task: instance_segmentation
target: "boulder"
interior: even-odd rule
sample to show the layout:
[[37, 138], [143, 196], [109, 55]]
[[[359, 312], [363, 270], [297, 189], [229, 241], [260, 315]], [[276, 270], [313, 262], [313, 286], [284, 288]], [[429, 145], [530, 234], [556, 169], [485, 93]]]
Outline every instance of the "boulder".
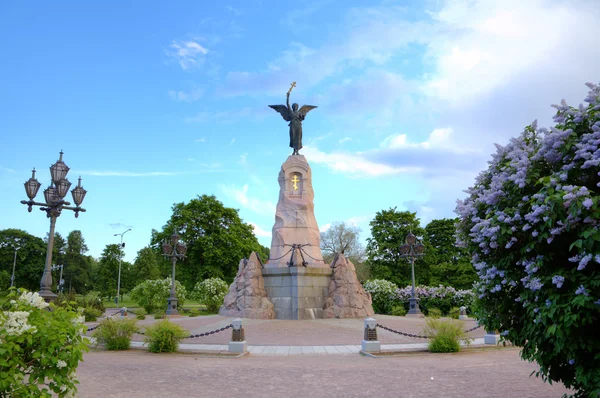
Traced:
[[354, 318], [358, 317], [362, 318], [374, 315], [372, 304], [372, 300], [370, 294], [364, 290], [356, 275], [354, 264], [341, 253], [338, 253], [331, 264], [333, 271], [329, 288], [329, 296], [325, 301], [323, 309], [323, 318]]
[[225, 316], [241, 317], [257, 319], [275, 319], [275, 315], [274, 306], [267, 296], [264, 287], [264, 282], [262, 272], [262, 263], [256, 253], [252, 252], [249, 258], [241, 260], [238, 272], [233, 282], [230, 286], [229, 291], [224, 300], [224, 304], [220, 308], [219, 314]]

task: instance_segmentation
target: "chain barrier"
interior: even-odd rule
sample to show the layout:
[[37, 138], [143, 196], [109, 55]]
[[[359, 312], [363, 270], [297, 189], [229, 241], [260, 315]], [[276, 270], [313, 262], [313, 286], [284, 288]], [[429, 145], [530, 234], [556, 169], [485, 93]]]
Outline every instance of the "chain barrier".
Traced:
[[388, 331], [405, 336], [414, 338], [418, 338], [427, 339], [431, 337], [426, 336], [422, 336], [403, 332], [388, 328], [380, 324], [377, 324], [376, 326]]
[[303, 247], [301, 247], [300, 250], [307, 256], [312, 259], [316, 261], [321, 261], [323, 260], [319, 260], [313, 257], [305, 251]]
[[[393, 333], [399, 334], [405, 336], [415, 338], [428, 339], [431, 337], [427, 336], [424, 336], [407, 333], [406, 333], [389, 328], [384, 326], [380, 324], [377, 324], [376, 326], [383, 329]], [[477, 329], [483, 326], [484, 325], [476, 325], [475, 327], [468, 329], [463, 332], [468, 333]]]
[[[122, 309], [117, 312], [109, 316], [108, 318], [118, 315], [123, 313], [125, 311]], [[92, 331], [96, 329], [101, 325], [99, 324], [93, 327], [88, 328], [87, 331], [88, 332]]]
[[484, 325], [476, 325], [475, 327], [465, 330], [465, 333], [468, 333], [477, 329], [483, 326]]
[[281, 259], [289, 254], [292, 250], [292, 249], [289, 250], [283, 255], [277, 258], [273, 259], [274, 258], [269, 258], [268, 262], [269, 261], [275, 261]]
[[[186, 339], [197, 338], [219, 333], [233, 327], [232, 323], [222, 328], [207, 332], [191, 335], [184, 338]], [[135, 333], [142, 335], [145, 335], [145, 331], [139, 331]]]

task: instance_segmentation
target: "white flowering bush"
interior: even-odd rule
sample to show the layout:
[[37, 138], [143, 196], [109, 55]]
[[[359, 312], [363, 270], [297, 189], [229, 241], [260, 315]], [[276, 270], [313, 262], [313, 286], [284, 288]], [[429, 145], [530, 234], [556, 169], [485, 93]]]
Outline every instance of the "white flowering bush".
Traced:
[[74, 395], [77, 391], [76, 370], [84, 352], [88, 350], [87, 341], [83, 335], [86, 329], [81, 313], [68, 307], [56, 307], [48, 304], [36, 293], [26, 292], [18, 293], [14, 288], [7, 297], [8, 301], [2, 305], [0, 313], [0, 396], [49, 396], [55, 395], [62, 397]]
[[[461, 290], [448, 286], [438, 285], [440, 286], [415, 286], [415, 295], [419, 302], [420, 309], [427, 315], [430, 308], [438, 308], [444, 314], [449, 314], [453, 307], [463, 307], [471, 309], [475, 299], [475, 292], [472, 290]], [[408, 308], [410, 299], [412, 295], [412, 286], [410, 285], [404, 288], [395, 290], [397, 298], [407, 310]]]
[[227, 283], [218, 277], [213, 277], [196, 283], [192, 293], [192, 298], [198, 301], [202, 304], [206, 305], [208, 312], [217, 313], [228, 291], [229, 287]]
[[[164, 278], [166, 279], [147, 280], [139, 284], [131, 291], [130, 295], [131, 299], [140, 305], [148, 313], [152, 313], [157, 310], [166, 310], [167, 305], [167, 301], [170, 296], [172, 281], [170, 277]], [[187, 292], [184, 286], [179, 281], [175, 281], [175, 294], [178, 301], [177, 306], [178, 309], [182, 309], [185, 301]]]
[[522, 358], [539, 363], [539, 374], [544, 380], [559, 381], [576, 391], [575, 396], [590, 397], [600, 395], [600, 340], [597, 335], [600, 325], [600, 204], [600, 86], [588, 83], [590, 91], [586, 99], [588, 106], [570, 107], [564, 102], [556, 106], [555, 126], [549, 129], [539, 128], [534, 121], [518, 138], [514, 138], [504, 147], [498, 145], [489, 168], [478, 176], [466, 199], [457, 203], [459, 238], [473, 253], [473, 263], [479, 274], [477, 316], [488, 330], [499, 330], [509, 340], [522, 348]]
[[374, 279], [366, 282], [363, 286], [366, 291], [371, 294], [373, 308], [375, 313], [382, 314], [387, 314], [391, 313], [394, 307], [400, 304], [397, 297], [396, 292], [398, 289], [397, 285], [385, 279]]

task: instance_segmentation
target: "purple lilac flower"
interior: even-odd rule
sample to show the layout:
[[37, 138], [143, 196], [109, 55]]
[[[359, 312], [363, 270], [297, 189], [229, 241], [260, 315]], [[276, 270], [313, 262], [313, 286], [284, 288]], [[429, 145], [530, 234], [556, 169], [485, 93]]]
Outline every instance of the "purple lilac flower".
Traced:
[[565, 279], [564, 277], [559, 275], [554, 275], [551, 282], [557, 286], [557, 288], [561, 288], [563, 284]]
[[517, 302], [521, 302], [522, 299], [520, 298], [522, 297], [518, 297], [513, 301]]
[[502, 336], [506, 336], [510, 333], [508, 332], [510, 331], [506, 330], [502, 332], [501, 333]]
[[546, 300], [546, 303], [545, 303], [547, 307], [549, 307], [553, 304], [552, 303], [550, 300]]
[[539, 278], [533, 278], [529, 283], [529, 289], [533, 291], [540, 290], [543, 285], [540, 280]]
[[594, 303], [594, 304], [599, 305], [600, 305], [600, 299], [599, 299], [595, 302]]
[[547, 243], [550, 244], [552, 243], [553, 239], [553, 237], [549, 237], [547, 240]]
[[574, 359], [569, 359], [568, 363], [570, 364], [568, 365], [572, 365], [576, 362], [575, 361]]
[[580, 271], [586, 268], [587, 265], [592, 258], [592, 254], [587, 254], [589, 255], [584, 256], [579, 263], [577, 270]]
[[532, 235], [533, 237], [537, 237], [539, 234], [539, 232], [535, 230], [533, 232], [532, 230]]
[[539, 308], [534, 308], [534, 313], [538, 313], [539, 312]]
[[585, 209], [589, 209], [591, 208], [593, 204], [593, 200], [590, 198], [586, 198], [582, 203], [583, 206], [587, 208]]
[[581, 258], [579, 255], [575, 255], [577, 256], [574, 256], [568, 259], [571, 262], [578, 262], [582, 259]]
[[599, 263], [600, 265], [600, 255], [595, 255], [594, 259], [596, 263]]
[[583, 285], [580, 285], [574, 294], [579, 295], [583, 294], [585, 296], [589, 296], [589, 293], [588, 293]]

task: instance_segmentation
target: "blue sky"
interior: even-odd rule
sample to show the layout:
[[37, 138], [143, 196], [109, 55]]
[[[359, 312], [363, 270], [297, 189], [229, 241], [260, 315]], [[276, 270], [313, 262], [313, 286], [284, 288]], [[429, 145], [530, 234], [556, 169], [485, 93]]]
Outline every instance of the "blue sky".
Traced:
[[57, 231], [66, 236], [72, 229], [81, 229], [93, 256], [99, 256], [105, 245], [119, 241], [112, 235], [133, 228], [126, 236], [126, 260], [133, 261], [138, 250], [149, 243], [151, 228], [160, 229], [170, 217], [172, 204], [212, 193], [227, 206], [239, 209], [242, 219], [253, 224], [260, 242], [268, 247], [278, 193], [277, 173], [290, 152], [286, 122], [266, 105], [283, 103], [291, 81], [297, 81], [291, 101], [319, 106], [304, 121], [304, 154], [312, 167], [317, 222], [322, 229], [333, 221], [346, 221], [360, 226], [363, 241], [369, 236], [369, 222], [378, 211], [395, 206], [417, 212], [424, 224], [433, 218], [454, 217], [455, 202], [490, 158], [495, 142], [503, 144], [535, 119], [547, 127], [554, 112], [550, 105], [564, 99], [576, 106], [585, 97], [587, 81], [599, 82], [600, 58], [596, 40], [600, 35], [600, 5], [596, 0], [560, 1], [322, 1], [271, 2], [255, 0], [224, 2], [192, 1], [27, 2], [7, 0], [0, 2], [0, 43], [3, 55], [0, 65], [0, 186], [0, 228], [20, 228], [43, 238], [50, 223], [39, 210], [30, 214], [19, 201], [26, 198], [23, 187], [33, 165], [39, 170], [38, 179], [46, 187], [50, 180], [48, 169], [63, 148], [72, 183], [81, 175], [88, 194], [83, 206], [89, 210], [76, 219], [66, 210], [57, 222]]

